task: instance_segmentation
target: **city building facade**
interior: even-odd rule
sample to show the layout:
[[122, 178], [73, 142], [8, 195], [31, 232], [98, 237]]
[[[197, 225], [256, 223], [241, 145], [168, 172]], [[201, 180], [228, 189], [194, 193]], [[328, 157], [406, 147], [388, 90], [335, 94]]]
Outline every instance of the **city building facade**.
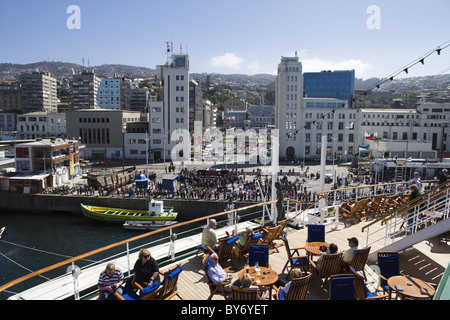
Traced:
[[88, 109], [94, 109], [98, 108], [97, 96], [101, 80], [94, 72], [89, 72], [85, 71], [80, 73], [73, 76], [72, 86], [73, 98], [73, 110]]
[[101, 160], [122, 160], [124, 157], [124, 133], [126, 133], [127, 123], [142, 121], [141, 112], [105, 109], [85, 110], [71, 111], [66, 113], [67, 125], [67, 137], [71, 138], [74, 137], [79, 139], [85, 146], [83, 153], [84, 159]]
[[17, 115], [17, 133], [16, 137], [21, 140], [28, 139], [58, 138], [66, 138], [66, 113], [60, 113], [32, 112], [34, 113], [21, 114]]
[[21, 98], [21, 91], [20, 84], [16, 83], [8, 83], [0, 83], [0, 111], [21, 111], [22, 107]]
[[166, 64], [157, 66], [157, 77], [163, 81], [163, 97], [162, 101], [150, 102], [149, 127], [149, 132], [151, 132], [151, 143], [150, 148], [153, 152], [154, 159], [166, 161], [172, 158], [171, 150], [175, 150], [174, 147], [186, 139], [190, 139], [189, 130], [189, 56], [183, 54], [175, 55], [174, 53]]
[[57, 81], [47, 72], [35, 72], [31, 73], [25, 73], [20, 75], [21, 95], [21, 108], [22, 112], [27, 112], [44, 111], [52, 113], [56, 113], [58, 104], [57, 93]]

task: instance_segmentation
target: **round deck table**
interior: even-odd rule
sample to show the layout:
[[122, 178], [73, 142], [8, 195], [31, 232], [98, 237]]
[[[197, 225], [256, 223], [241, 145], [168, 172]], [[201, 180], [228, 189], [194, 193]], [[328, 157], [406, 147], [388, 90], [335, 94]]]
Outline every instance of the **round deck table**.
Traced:
[[[251, 284], [260, 287], [265, 286], [269, 287], [269, 299], [272, 299], [272, 292], [273, 286], [278, 280], [278, 275], [274, 270], [269, 267], [259, 267], [260, 271], [256, 271], [254, 266], [248, 269], [248, 272], [250, 275], [254, 280], [255, 281]], [[238, 274], [239, 278], [241, 278], [246, 271], [246, 267], [245, 269], [240, 270]]]
[[325, 242], [307, 242], [304, 247], [308, 254], [308, 258], [312, 258], [312, 256], [320, 256], [322, 252], [320, 251], [320, 247], [324, 245], [327, 247], [329, 247], [329, 243]]
[[[408, 297], [416, 299], [428, 299], [433, 297], [435, 293], [435, 288], [428, 283], [420, 279], [413, 277], [409, 277], [400, 275], [391, 277], [387, 281], [389, 288], [389, 300], [391, 297], [391, 292], [393, 291], [399, 293], [403, 298]], [[403, 287], [403, 291], [396, 290], [396, 285], [400, 285]]]

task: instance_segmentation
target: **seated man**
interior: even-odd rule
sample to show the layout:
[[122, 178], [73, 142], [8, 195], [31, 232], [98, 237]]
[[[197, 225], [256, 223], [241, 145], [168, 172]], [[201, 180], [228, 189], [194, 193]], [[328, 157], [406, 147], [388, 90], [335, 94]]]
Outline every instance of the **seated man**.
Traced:
[[217, 224], [216, 220], [214, 219], [210, 219], [209, 222], [209, 226], [205, 227], [202, 233], [202, 248], [206, 250], [208, 250], [207, 246], [208, 246], [217, 252], [218, 248], [218, 241], [216, 233], [214, 229], [216, 228]]
[[120, 269], [115, 267], [114, 263], [108, 263], [105, 270], [103, 270], [100, 274], [98, 282], [98, 288], [100, 292], [99, 300], [110, 300], [114, 299], [114, 293], [117, 292], [122, 295], [122, 288], [120, 287], [124, 281], [124, 277]]
[[348, 240], [348, 244], [350, 248], [343, 253], [343, 259], [344, 263], [349, 264], [350, 264], [353, 258], [354, 254], [357, 249], [359, 249], [359, 242], [357, 238], [355, 237], [354, 237], [346, 239]]
[[[210, 257], [210, 262], [207, 268], [207, 273], [211, 281], [215, 284], [219, 284], [225, 281], [229, 281], [231, 283], [233, 279], [233, 278], [232, 274], [228, 274], [220, 265], [218, 262], [219, 259], [217, 254], [213, 253]], [[229, 284], [224, 287], [230, 289]]]

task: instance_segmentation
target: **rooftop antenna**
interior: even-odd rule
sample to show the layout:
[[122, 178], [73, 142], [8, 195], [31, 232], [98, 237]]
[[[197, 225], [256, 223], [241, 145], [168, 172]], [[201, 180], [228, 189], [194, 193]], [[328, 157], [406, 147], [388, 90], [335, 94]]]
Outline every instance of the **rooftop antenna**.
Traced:
[[82, 64], [84, 69], [85, 58], [83, 56], [82, 60]]
[[171, 41], [166, 41], [166, 51], [167, 59], [167, 63], [169, 63], [169, 60], [171, 56], [171, 52], [173, 52], [173, 42]]

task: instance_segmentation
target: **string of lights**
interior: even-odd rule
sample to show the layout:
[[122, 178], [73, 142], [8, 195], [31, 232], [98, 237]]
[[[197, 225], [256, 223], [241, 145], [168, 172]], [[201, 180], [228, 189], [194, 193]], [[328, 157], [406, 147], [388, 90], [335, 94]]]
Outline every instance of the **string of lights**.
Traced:
[[[425, 65], [425, 59], [431, 55], [436, 52], [439, 56], [442, 53], [440, 52], [450, 46], [450, 39], [442, 44], [435, 48], [429, 51], [417, 59], [398, 70], [387, 77], [381, 80], [374, 85], [365, 90], [361, 94], [355, 95], [352, 99], [353, 102], [356, 102], [357, 98], [365, 96], [370, 92], [376, 88], [379, 89], [381, 85], [389, 81], [393, 81], [395, 77], [404, 72], [408, 74], [410, 68], [418, 64]], [[333, 109], [317, 118], [310, 123], [314, 125], [316, 121], [323, 119], [330, 114], [334, 114], [338, 110], [345, 107], [345, 102], [341, 105]], [[301, 128], [296, 129], [289, 133], [286, 133], [287, 137], [290, 138], [295, 134], [297, 134], [300, 130], [304, 129], [308, 126], [306, 125]]]

